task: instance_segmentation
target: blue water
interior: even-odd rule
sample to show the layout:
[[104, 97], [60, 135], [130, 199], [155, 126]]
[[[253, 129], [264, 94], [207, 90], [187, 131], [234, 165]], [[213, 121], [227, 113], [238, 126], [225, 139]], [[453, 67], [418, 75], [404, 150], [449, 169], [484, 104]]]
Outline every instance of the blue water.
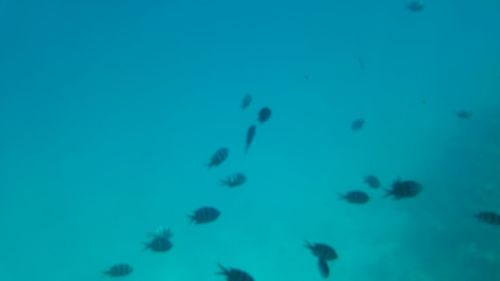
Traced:
[[[330, 263], [332, 280], [364, 281], [500, 280], [500, 228], [477, 221], [472, 214], [485, 210], [500, 212], [500, 2], [496, 0], [471, 1], [427, 0], [423, 12], [411, 13], [403, 0], [377, 1], [220, 1], [123, 1], [2, 0], [0, 8], [0, 281], [50, 280], [55, 281], [106, 280], [102, 272], [115, 263], [125, 262], [134, 266], [134, 272], [123, 280], [225, 280], [215, 274], [218, 263], [250, 272], [256, 280], [322, 280], [313, 257], [303, 245], [305, 240], [328, 243], [336, 249], [340, 258]], [[370, 172], [380, 177], [385, 188], [398, 177], [419, 180], [425, 189], [417, 197], [399, 201], [382, 198], [385, 191], [368, 189], [361, 179]], [[172, 228], [174, 248], [163, 255], [142, 250], [147, 235], [161, 227]], [[190, 224], [186, 215], [202, 205], [216, 206], [223, 213], [216, 223], [200, 226]], [[248, 154], [243, 153], [247, 127], [256, 122], [257, 111], [265, 105], [274, 110], [270, 121], [258, 126], [256, 138]], [[338, 199], [338, 194], [353, 189], [365, 190], [371, 197], [369, 204], [357, 206]], [[219, 186], [219, 180], [239, 170], [247, 174], [248, 183], [232, 190]], [[217, 148], [228, 146], [230, 158], [219, 167], [207, 171], [205, 165]], [[349, 130], [352, 120], [364, 117], [365, 127], [356, 133]], [[245, 93], [253, 95], [253, 102], [246, 111], [239, 108]], [[458, 119], [454, 112], [464, 109], [474, 113], [470, 119]]]

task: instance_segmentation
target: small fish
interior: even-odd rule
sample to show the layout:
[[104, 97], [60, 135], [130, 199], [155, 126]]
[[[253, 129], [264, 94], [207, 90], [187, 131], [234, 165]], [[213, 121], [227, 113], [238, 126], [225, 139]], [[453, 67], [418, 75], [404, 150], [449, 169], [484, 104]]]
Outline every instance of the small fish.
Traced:
[[324, 278], [328, 278], [329, 276], [330, 270], [327, 261], [324, 259], [318, 258], [318, 268], [322, 277]]
[[470, 119], [472, 116], [473, 115], [472, 112], [465, 110], [460, 110], [456, 112], [456, 116], [461, 119]]
[[355, 204], [364, 204], [368, 202], [370, 198], [367, 193], [366, 193], [362, 191], [351, 191], [344, 194], [339, 195], [340, 198], [345, 200], [350, 203]]
[[196, 224], [203, 224], [213, 222], [218, 219], [220, 215], [220, 211], [213, 207], [203, 207], [198, 209], [191, 215], [189, 216], [190, 220]]
[[494, 212], [488, 211], [483, 211], [476, 214], [475, 215], [476, 218], [480, 221], [487, 224], [493, 225], [500, 226], [500, 214]]
[[268, 107], [264, 107], [259, 111], [258, 116], [258, 120], [260, 123], [264, 123], [268, 121], [272, 114], [272, 112], [270, 108]]
[[371, 187], [371, 188], [375, 188], [375, 189], [380, 187], [380, 181], [376, 176], [372, 175], [368, 175], [364, 177], [364, 183]]
[[413, 12], [419, 12], [423, 10], [424, 9], [424, 5], [422, 1], [420, 0], [415, 0], [410, 2], [406, 5], [406, 7], [407, 9]]
[[224, 162], [227, 158], [229, 154], [229, 149], [225, 147], [222, 147], [215, 152], [210, 161], [207, 165], [208, 168], [210, 168], [218, 166]]
[[420, 193], [422, 189], [422, 185], [419, 183], [415, 181], [411, 180], [403, 180], [397, 179], [392, 185], [391, 189], [387, 190], [387, 195], [386, 193], [385, 197], [393, 196], [394, 199], [400, 199], [411, 198], [416, 196]]
[[129, 275], [133, 272], [133, 267], [128, 264], [124, 263], [120, 263], [112, 266], [106, 271], [105, 270], [104, 274], [110, 277], [123, 277]]
[[150, 241], [146, 243], [144, 243], [145, 249], [150, 250], [153, 252], [161, 253], [162, 252], [166, 252], [170, 250], [173, 246], [172, 242], [170, 240], [172, 236], [171, 230], [167, 229], [162, 229], [156, 233], [149, 235], [152, 236], [152, 237]]
[[247, 179], [244, 173], [239, 172], [232, 175], [221, 181], [221, 184], [228, 187], [232, 188], [237, 187], [243, 185], [246, 181]]
[[366, 120], [359, 118], [361, 119], [358, 119], [354, 120], [351, 124], [351, 130], [354, 131], [358, 131], [362, 129], [364, 125], [365, 121]]
[[251, 95], [247, 93], [243, 98], [240, 106], [242, 108], [240, 109], [245, 109], [249, 107], [252, 102], [252, 97]]
[[249, 149], [252, 143], [256, 133], [256, 127], [255, 125], [251, 125], [248, 129], [247, 131], [246, 140], [245, 152], [247, 152]]
[[242, 270], [234, 268], [226, 268], [220, 264], [219, 263], [220, 272], [217, 273], [218, 275], [222, 275], [226, 277], [226, 281], [254, 281], [254, 278], [248, 273]]
[[305, 241], [305, 247], [311, 250], [312, 254], [318, 258], [323, 260], [328, 261], [334, 260], [338, 258], [338, 256], [334, 248], [326, 244], [322, 243], [310, 243], [307, 241]]

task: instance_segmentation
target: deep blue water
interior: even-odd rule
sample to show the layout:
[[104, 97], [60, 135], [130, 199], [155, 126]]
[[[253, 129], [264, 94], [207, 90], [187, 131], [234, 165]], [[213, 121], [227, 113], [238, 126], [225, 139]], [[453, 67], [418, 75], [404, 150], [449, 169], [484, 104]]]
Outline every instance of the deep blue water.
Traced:
[[[304, 240], [327, 243], [335, 248], [340, 258], [330, 263], [331, 280], [440, 281], [500, 280], [500, 227], [479, 222], [473, 215], [480, 211], [500, 212], [500, 1], [427, 0], [423, 12], [409, 12], [404, 0], [374, 1], [361, 0], [349, 1], [206, 1], [123, 1], [1, 0], [0, 9], [0, 281], [50, 280], [54, 281], [107, 280], [101, 273], [114, 263], [127, 262], [135, 271], [123, 280], [225, 280], [215, 274], [218, 263], [248, 271], [257, 280], [322, 280], [314, 258], [304, 246]], [[384, 190], [398, 177], [420, 181], [424, 190], [414, 198], [396, 201], [384, 197]], [[148, 235], [163, 226], [172, 229], [174, 247], [167, 253], [151, 253], [142, 249]], [[211, 225], [190, 225], [187, 215], [200, 206], [214, 206], [221, 210], [221, 217]], [[244, 153], [245, 133], [265, 105], [274, 111], [269, 121], [259, 126], [249, 153]], [[372, 199], [365, 205], [353, 205], [338, 199], [338, 194], [354, 189], [366, 191]], [[220, 186], [219, 180], [241, 170], [249, 179], [242, 187], [231, 189]], [[231, 149], [227, 162], [208, 171], [205, 165], [220, 146]], [[377, 174], [384, 186], [379, 190], [370, 189], [361, 182], [366, 174]], [[366, 126], [354, 133], [350, 128], [352, 120], [363, 117]], [[247, 92], [254, 100], [245, 111], [239, 105]], [[456, 118], [459, 109], [473, 112], [470, 119]]]

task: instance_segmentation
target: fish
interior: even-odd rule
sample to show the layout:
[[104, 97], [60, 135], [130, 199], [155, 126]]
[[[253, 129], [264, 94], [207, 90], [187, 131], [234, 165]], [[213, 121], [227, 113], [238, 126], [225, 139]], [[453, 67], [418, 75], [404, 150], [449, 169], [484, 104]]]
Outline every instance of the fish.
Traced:
[[211, 161], [207, 164], [206, 165], [209, 169], [213, 167], [219, 166], [221, 164], [228, 158], [229, 153], [229, 149], [225, 147], [222, 147], [215, 152], [210, 160]]
[[425, 6], [421, 0], [413, 0], [415, 1], [410, 1], [406, 6], [406, 8], [410, 11], [415, 12], [419, 12], [423, 10]]
[[340, 198], [345, 200], [350, 203], [355, 204], [364, 204], [368, 202], [370, 198], [366, 192], [360, 191], [354, 190], [356, 191], [352, 191], [345, 193], [347, 194], [339, 194], [339, 196]]
[[213, 207], [202, 207], [198, 209], [191, 215], [189, 215], [190, 220], [196, 224], [201, 224], [210, 223], [216, 221], [219, 217], [221, 213], [220, 212], [220, 211]]
[[494, 212], [488, 211], [482, 211], [480, 212], [475, 214], [474, 216], [480, 221], [487, 224], [493, 225], [500, 226], [500, 214]]
[[465, 110], [460, 110], [456, 112], [456, 116], [461, 119], [470, 119], [472, 117], [473, 113], [469, 111]]
[[240, 186], [244, 184], [247, 180], [246, 175], [240, 172], [238, 172], [231, 175], [229, 176], [225, 179], [221, 180], [221, 185], [226, 186], [232, 188]]
[[240, 269], [232, 268], [227, 268], [220, 264], [218, 264], [220, 271], [216, 274], [225, 276], [226, 280], [227, 281], [254, 281], [254, 278], [248, 273]]
[[272, 112], [270, 108], [268, 107], [264, 107], [259, 111], [257, 120], [261, 123], [263, 123], [267, 122], [270, 118], [272, 114]]
[[248, 129], [247, 131], [246, 140], [245, 152], [247, 152], [249, 149], [254, 139], [256, 132], [256, 127], [255, 125], [251, 125]]
[[338, 255], [334, 248], [326, 244], [322, 243], [311, 243], [307, 241], [305, 241], [305, 247], [311, 250], [312, 254], [318, 258], [323, 260], [328, 261], [334, 260], [338, 258]]
[[152, 237], [150, 241], [145, 243], [144, 244], [146, 250], [150, 250], [150, 251], [159, 253], [166, 252], [170, 251], [172, 249], [173, 245], [171, 241], [172, 233], [169, 229], [162, 229], [156, 233], [149, 235]]
[[386, 194], [385, 197], [393, 196], [393, 199], [400, 199], [411, 198], [416, 196], [420, 193], [422, 189], [422, 185], [418, 182], [413, 180], [403, 180], [397, 179], [397, 180], [393, 182], [391, 189], [388, 189]]
[[123, 277], [129, 275], [133, 272], [133, 267], [130, 265], [126, 263], [120, 263], [110, 267], [107, 271], [104, 272], [104, 274], [110, 277]]
[[351, 124], [351, 130], [354, 131], [358, 131], [362, 129], [365, 123], [365, 120], [361, 118], [354, 120]]
[[322, 277], [324, 278], [328, 278], [329, 276], [330, 270], [327, 261], [324, 259], [318, 258], [318, 268]]
[[252, 102], [252, 97], [248, 92], [243, 98], [241, 102], [241, 106], [240, 104], [241, 109], [245, 109], [249, 107]]
[[371, 187], [371, 188], [375, 188], [375, 189], [380, 187], [380, 181], [376, 176], [372, 175], [368, 175], [364, 177], [364, 183]]

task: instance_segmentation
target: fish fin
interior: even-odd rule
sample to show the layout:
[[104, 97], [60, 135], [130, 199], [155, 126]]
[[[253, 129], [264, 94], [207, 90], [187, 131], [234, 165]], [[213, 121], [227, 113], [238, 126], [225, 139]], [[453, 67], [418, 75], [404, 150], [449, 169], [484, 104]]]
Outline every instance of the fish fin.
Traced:
[[313, 248], [313, 246], [308, 240], [304, 239], [304, 246], [309, 249], [312, 250]]
[[227, 275], [229, 271], [229, 270], [220, 263], [217, 264], [220, 270], [220, 271], [215, 274], [219, 275]]

